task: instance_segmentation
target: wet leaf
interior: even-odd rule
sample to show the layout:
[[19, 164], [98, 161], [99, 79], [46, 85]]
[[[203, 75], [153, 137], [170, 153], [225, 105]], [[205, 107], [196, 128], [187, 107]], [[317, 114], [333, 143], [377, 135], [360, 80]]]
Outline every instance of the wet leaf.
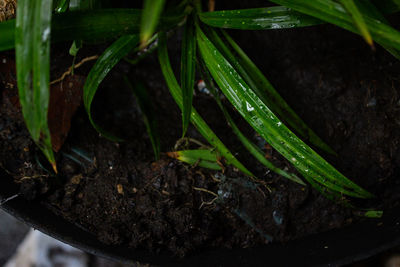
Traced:
[[184, 33], [182, 42], [181, 59], [181, 84], [183, 101], [182, 120], [182, 136], [184, 137], [187, 130], [189, 124], [192, 105], [195, 75], [196, 49], [196, 41], [194, 33], [194, 18], [190, 15], [185, 25]]
[[199, 49], [206, 65], [214, 79], [224, 94], [231, 103], [253, 128], [272, 146], [288, 160], [303, 175], [334, 191], [350, 196], [362, 198], [369, 198], [374, 196], [345, 177], [302, 141], [287, 128], [263, 102], [249, 86], [235, 69], [209, 40], [199, 27], [196, 27], [196, 31]]
[[121, 37], [105, 50], [101, 56], [97, 60], [87, 77], [83, 92], [84, 105], [90, 121], [94, 128], [105, 137], [111, 140], [116, 141], [123, 141], [119, 138], [110, 133], [99, 126], [93, 121], [91, 113], [91, 104], [100, 84], [106, 76], [118, 62], [136, 47], [139, 41], [139, 35], [127, 35]]
[[[317, 18], [284, 6], [275, 6], [273, 7], [233, 10], [226, 10], [210, 12], [204, 12], [199, 14], [200, 20], [206, 24], [215, 27], [234, 29], [251, 30], [279, 29], [301, 27], [316, 25], [324, 23], [324, 21]], [[374, 4], [378, 7], [377, 11], [386, 14], [394, 13], [400, 10], [400, 6], [396, 4], [394, 0], [377, 0], [373, 1], [365, 0], [355, 2], [359, 8], [359, 4]]]
[[[254, 176], [249, 170], [240, 163], [226, 147], [210, 128], [207, 124], [197, 112], [193, 107], [192, 109], [191, 116], [191, 120], [192, 124], [196, 127], [200, 134], [212, 145], [218, 150], [221, 156], [225, 158], [228, 163], [234, 166], [245, 174], [250, 176]], [[177, 104], [182, 111], [183, 108], [183, 103], [182, 92], [180, 87], [172, 70], [168, 54], [166, 40], [166, 36], [165, 32], [162, 32], [159, 39], [158, 56], [161, 68], [168, 87], [172, 96]]]
[[[214, 27], [248, 30], [256, 30], [279, 29], [310, 26], [324, 23], [323, 15], [317, 18], [304, 13], [299, 12], [287, 7], [281, 6], [274, 6], [274, 7], [250, 9], [232, 10], [225, 10], [221, 11], [200, 13], [199, 16], [202, 22]], [[355, 3], [360, 11], [366, 15], [374, 19], [378, 18], [360, 8], [364, 5], [378, 5], [369, 11], [387, 14], [396, 12], [400, 10], [400, 6], [396, 5], [392, 0], [375, 1], [364, 0], [360, 1], [356, 1]], [[400, 58], [400, 52], [389, 45], [379, 41], [380, 45], [381, 45], [397, 58]], [[326, 21], [340, 26], [341, 17], [336, 14], [331, 19]], [[378, 19], [385, 23], [389, 26], [389, 23], [382, 19]], [[357, 32], [357, 27], [353, 27], [353, 32]], [[343, 10], [340, 14], [346, 11]], [[334, 22], [336, 19], [337, 23]]]
[[[66, 12], [54, 15], [52, 22], [51, 42], [55, 42], [79, 40], [94, 42], [102, 42], [115, 39], [123, 35], [139, 33], [141, 10], [135, 9], [99, 9], [86, 11]], [[2, 51], [14, 48], [15, 36], [14, 37], [15, 24], [15, 20], [10, 20], [5, 22], [0, 22], [0, 51]], [[185, 13], [167, 13], [161, 17], [159, 29], [169, 29], [173, 27], [183, 20]]]
[[275, 7], [233, 10], [228, 10], [199, 13], [199, 19], [206, 24], [215, 27], [234, 29], [251, 30], [280, 29], [285, 28], [303, 27], [324, 23], [320, 20], [303, 14], [283, 6], [274, 6]]
[[[312, 1], [294, 0], [272, 0], [272, 2], [291, 8], [297, 11], [336, 25], [352, 32], [359, 34], [358, 28], [354, 25], [352, 17], [343, 8], [340, 3], [330, 0], [316, 0]], [[364, 21], [370, 32], [373, 40], [382, 45], [387, 45], [393, 47], [398, 50], [400, 50], [400, 33], [390, 26], [375, 19], [365, 16]]]
[[125, 75], [124, 79], [126, 83], [132, 90], [135, 96], [143, 116], [143, 120], [146, 127], [146, 129], [151, 141], [154, 153], [155, 159], [157, 161], [160, 157], [160, 137], [158, 129], [156, 115], [154, 109], [152, 105], [152, 101], [146, 89], [142, 83], [137, 81], [132, 85], [129, 80]]
[[25, 122], [33, 140], [43, 152], [55, 171], [57, 171], [54, 155], [52, 149], [51, 139], [47, 117], [50, 94], [49, 87], [50, 65], [50, 37], [51, 29], [52, 1], [45, 1], [39, 0], [35, 1], [25, 0], [18, 1], [15, 35], [16, 59], [18, 89], [20, 101]]
[[302, 120], [279, 94], [258, 68], [238, 45], [226, 32], [222, 31], [222, 33], [225, 38], [223, 41], [214, 29], [207, 28], [208, 37], [210, 38], [217, 48], [224, 56], [235, 68], [261, 100], [281, 119], [288, 123], [292, 128], [304, 138], [316, 146], [331, 154], [336, 154], [332, 149], [315, 134], [313, 130], [306, 125]]
[[[302, 185], [305, 185], [303, 181], [298, 177], [295, 174], [289, 173], [277, 167], [271, 162], [264, 157], [263, 152], [242, 133], [236, 125], [229, 113], [222, 103], [219, 96], [218, 91], [210, 75], [205, 68], [203, 72], [203, 77], [206, 82], [207, 86], [214, 97], [218, 105], [222, 111], [229, 125], [234, 133], [238, 138], [246, 149], [262, 164], [269, 169], [278, 174], [286, 178]], [[202, 65], [204, 64], [202, 61]]]

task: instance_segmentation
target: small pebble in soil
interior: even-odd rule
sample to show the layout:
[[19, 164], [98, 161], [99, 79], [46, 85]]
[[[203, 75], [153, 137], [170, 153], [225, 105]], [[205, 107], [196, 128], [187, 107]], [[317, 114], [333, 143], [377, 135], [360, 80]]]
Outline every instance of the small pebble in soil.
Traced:
[[225, 191], [220, 189], [220, 190], [217, 191], [219, 197], [223, 199], [226, 199], [230, 197], [231, 196], [231, 192]]
[[124, 193], [123, 186], [121, 184], [117, 184], [117, 190], [118, 194], [123, 195], [124, 195]]
[[376, 98], [374, 97], [370, 99], [366, 105], [366, 107], [375, 107], [377, 103]]
[[273, 210], [273, 218], [275, 223], [279, 226], [283, 224], [284, 219], [281, 213], [280, 212], [275, 210], [274, 212]]

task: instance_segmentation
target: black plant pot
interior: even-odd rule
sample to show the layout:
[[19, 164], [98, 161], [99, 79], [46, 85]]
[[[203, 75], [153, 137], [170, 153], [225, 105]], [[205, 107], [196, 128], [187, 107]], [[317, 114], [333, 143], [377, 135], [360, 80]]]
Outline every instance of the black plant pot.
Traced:
[[[181, 260], [174, 259], [171, 254], [163, 253], [157, 255], [141, 250], [134, 250], [119, 246], [107, 246], [98, 241], [93, 235], [49, 211], [43, 204], [38, 201], [28, 202], [22, 198], [18, 197], [3, 204], [1, 208], [10, 214], [34, 228], [55, 238], [92, 254], [123, 262], [136, 262], [166, 265], [203, 266], [266, 266], [324, 266], [340, 266], [368, 258], [381, 252], [400, 245], [400, 214], [399, 210], [386, 211], [384, 217], [379, 220], [372, 219], [348, 227], [310, 236], [283, 244], [271, 244], [260, 247], [249, 249], [221, 250], [208, 250], [200, 251]], [[5, 199], [17, 193], [18, 189], [9, 176], [4, 173], [0, 173], [0, 201]]]

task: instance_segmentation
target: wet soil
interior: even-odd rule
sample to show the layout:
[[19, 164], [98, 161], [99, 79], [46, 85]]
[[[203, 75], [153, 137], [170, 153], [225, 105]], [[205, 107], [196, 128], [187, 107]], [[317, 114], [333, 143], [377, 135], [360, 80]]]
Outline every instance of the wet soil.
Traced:
[[[46, 163], [29, 137], [19, 110], [15, 87], [9, 85], [14, 76], [3, 76], [0, 112], [0, 166], [14, 176], [25, 198], [44, 203], [49, 209], [96, 235], [101, 242], [147, 249], [154, 252], [169, 251], [178, 257], [215, 247], [250, 247], [274, 241], [283, 242], [314, 233], [344, 226], [363, 219], [354, 215], [354, 211], [333, 203], [311, 188], [297, 185], [278, 176], [257, 164], [235, 139], [211, 97], [198, 91], [195, 98], [195, 106], [223, 141], [248, 166], [256, 173], [259, 181], [255, 181], [228, 167], [224, 174], [186, 165], [163, 155], [159, 161], [154, 161], [150, 142], [133, 95], [122, 79], [125, 74], [132, 80], [143, 80], [151, 95], [157, 112], [163, 152], [172, 151], [181, 134], [180, 113], [166, 87], [155, 56], [151, 56], [134, 67], [122, 61], [103, 83], [94, 103], [95, 120], [118, 135], [123, 136], [128, 141], [119, 143], [109, 141], [102, 137], [92, 128], [82, 106], [73, 118], [68, 138], [56, 156], [60, 174], [55, 177], [46, 172]], [[400, 81], [398, 77], [400, 63], [380, 47], [373, 51], [358, 37], [333, 26], [322, 26], [291, 30], [248, 32], [231, 31], [234, 37], [282, 95], [311, 128], [338, 153], [338, 157], [322, 154], [344, 174], [376, 195], [377, 199], [359, 204], [388, 210], [400, 204]], [[55, 80], [70, 66], [71, 58], [66, 55], [68, 46], [57, 45], [53, 48], [52, 75]], [[282, 168], [293, 169], [279, 154], [262, 144], [266, 155]], [[179, 45], [173, 40], [170, 46], [175, 68], [179, 68]], [[248, 136], [259, 141], [250, 128], [234, 112], [234, 117]], [[78, 59], [100, 53], [103, 47], [86, 47]], [[76, 71], [76, 75], [87, 75], [91, 62]], [[194, 128], [190, 128], [187, 136], [204, 141]], [[12, 60], [12, 54], [3, 53], [0, 59]]]

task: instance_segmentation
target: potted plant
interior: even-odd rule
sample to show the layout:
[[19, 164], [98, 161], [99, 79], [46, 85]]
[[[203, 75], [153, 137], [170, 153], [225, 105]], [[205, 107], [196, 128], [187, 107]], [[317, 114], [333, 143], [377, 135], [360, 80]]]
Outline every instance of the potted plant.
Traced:
[[[214, 0], [207, 4], [200, 1], [144, 1], [143, 10], [128, 8], [101, 8], [119, 4], [96, 1], [26, 1], [18, 1], [17, 19], [0, 23], [0, 50], [15, 49], [16, 77], [22, 114], [30, 135], [52, 167], [28, 142], [26, 129], [17, 147], [21, 150], [18, 163], [3, 162], [2, 166], [21, 186], [20, 192], [25, 198], [46, 201], [54, 213], [82, 226], [106, 243], [144, 249], [157, 253], [172, 251], [175, 256], [183, 256], [204, 247], [241, 247], [256, 246], [274, 239], [285, 240], [284, 233], [293, 228], [297, 234], [312, 233], [293, 223], [310, 223], [313, 219], [293, 219], [305, 214], [312, 205], [323, 205], [319, 214], [331, 221], [321, 230], [348, 224], [358, 216], [381, 217], [383, 204], [377, 201], [371, 184], [364, 183], [368, 190], [343, 175], [324, 158], [336, 161], [340, 156], [303, 121], [266, 78], [264, 74], [225, 29], [255, 30], [297, 28], [330, 23], [363, 36], [372, 52], [378, 44], [398, 58], [399, 33], [390, 26], [384, 15], [398, 11], [398, 5], [393, 1], [374, 2], [364, 1], [317, 1], [311, 2], [274, 0], [277, 5], [263, 8], [214, 11]], [[111, 72], [120, 60], [126, 66], [155, 68], [152, 52], [156, 53], [163, 78], [182, 115], [181, 129], [172, 126], [171, 134], [160, 133], [177, 113], [162, 93], [148, 87], [154, 76], [143, 70]], [[69, 52], [74, 58], [72, 67], [50, 82], [50, 43], [73, 41]], [[176, 52], [180, 67], [180, 83], [175, 76], [168, 53], [167, 40], [172, 40], [180, 26], [183, 30], [180, 51]], [[82, 97], [88, 120], [101, 137], [96, 134], [81, 115], [77, 115], [67, 143], [63, 145], [73, 116], [80, 103], [79, 83], [83, 84]], [[6, 123], [7, 128], [22, 128], [23, 124], [12, 96], [12, 88], [8, 88], [3, 97], [11, 108], [15, 121]], [[126, 88], [117, 94], [112, 90], [102, 92], [99, 86], [109, 73], [115, 77], [108, 87]], [[203, 112], [197, 112], [192, 103], [195, 84], [204, 103], [198, 107]], [[134, 96], [138, 107], [128, 112], [118, 108]], [[214, 132], [209, 124], [220, 125], [226, 121], [229, 132], [221, 135]], [[76, 73], [91, 60], [96, 60], [84, 79]], [[88, 56], [76, 64], [77, 53], [90, 53], [100, 51], [100, 55]], [[134, 128], [126, 126], [126, 113], [136, 118]], [[102, 52], [90, 44], [111, 42]], [[134, 137], [140, 141], [146, 131], [148, 135], [146, 143], [125, 141]], [[211, 103], [215, 104], [207, 123], [200, 114], [209, 114]], [[376, 105], [372, 96], [368, 95], [367, 108]], [[149, 158], [149, 143], [153, 149], [156, 162]], [[12, 137], [3, 142], [3, 147], [10, 147]], [[132, 134], [118, 133], [118, 129], [129, 129]], [[230, 144], [239, 154], [233, 154], [226, 144]], [[193, 166], [171, 161], [168, 156]], [[213, 115], [219, 108], [221, 116]], [[146, 77], [143, 82], [138, 82], [139, 77]], [[189, 128], [189, 121], [197, 130]], [[65, 50], [62, 44], [56, 50]], [[98, 90], [101, 96], [94, 98]], [[161, 149], [161, 143], [169, 149]], [[56, 158], [53, 151], [59, 151]], [[138, 120], [142, 115], [143, 123]]]

